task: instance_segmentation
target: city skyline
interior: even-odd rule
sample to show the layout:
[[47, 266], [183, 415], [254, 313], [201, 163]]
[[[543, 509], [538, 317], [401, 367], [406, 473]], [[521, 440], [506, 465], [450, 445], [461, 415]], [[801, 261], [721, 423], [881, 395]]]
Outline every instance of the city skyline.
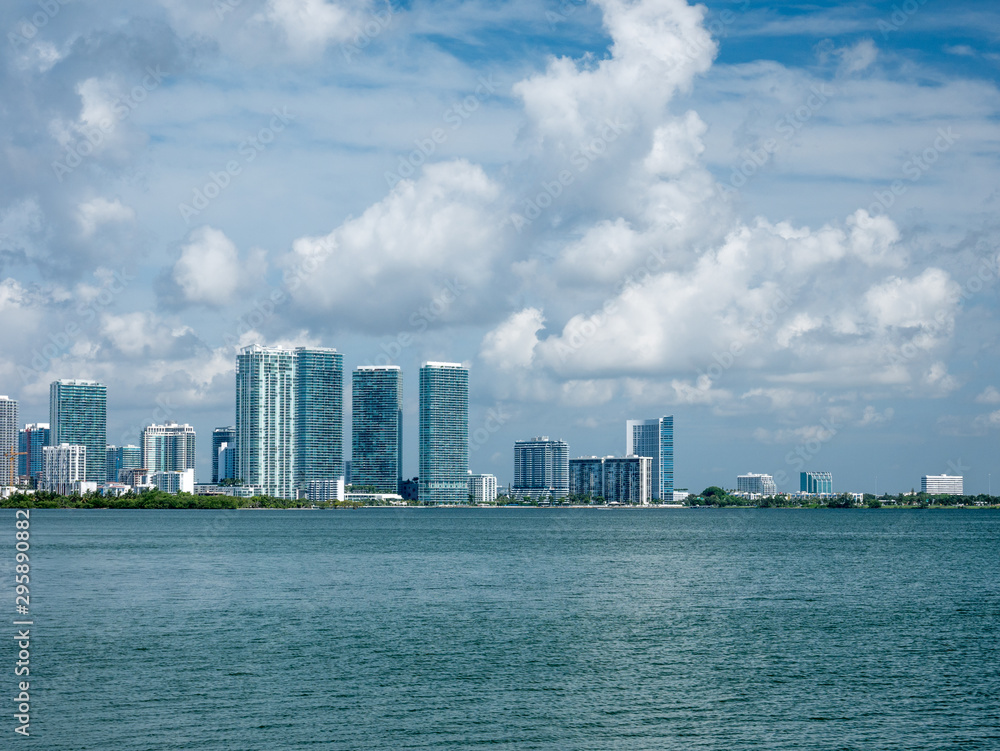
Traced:
[[[997, 8], [984, 2], [767, 4], [711, 0], [700, 6], [673, 0], [574, 3], [465, 3], [340, 4], [335, 0], [247, 0], [216, 7], [182, 2], [57, 3], [48, 15], [35, 2], [16, 0], [0, 9], [9, 33], [1, 78], [5, 181], [0, 203], [0, 346], [0, 391], [18, 399], [22, 421], [45, 421], [48, 384], [60, 378], [89, 378], [109, 387], [107, 443], [137, 445], [143, 425], [189, 421], [203, 437], [234, 420], [231, 396], [235, 357], [245, 345], [338, 347], [345, 368], [390, 364], [402, 367], [404, 426], [418, 422], [417, 370], [425, 360], [461, 362], [477, 375], [468, 406], [473, 470], [509, 477], [509, 446], [528, 435], [558, 435], [582, 454], [620, 454], [620, 421], [671, 413], [684, 428], [675, 485], [696, 488], [751, 467], [772, 473], [781, 490], [795, 491], [801, 470], [827, 468], [845, 488], [905, 488], [927, 473], [963, 474], [969, 491], [988, 489], [1000, 431], [997, 178], [1000, 172]], [[403, 476], [418, 474], [418, 438], [405, 430]], [[203, 450], [197, 475], [211, 477]]]

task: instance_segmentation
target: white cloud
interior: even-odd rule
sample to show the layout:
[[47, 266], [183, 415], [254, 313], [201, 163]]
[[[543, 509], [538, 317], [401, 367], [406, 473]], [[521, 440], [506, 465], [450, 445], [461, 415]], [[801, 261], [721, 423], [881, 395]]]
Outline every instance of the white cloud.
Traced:
[[369, 2], [328, 2], [324, 0], [269, 0], [265, 14], [269, 21], [282, 30], [290, 47], [297, 52], [309, 53], [330, 43], [342, 42], [350, 38], [361, 26], [363, 9], [368, 6]]
[[195, 229], [190, 233], [172, 272], [172, 277], [188, 302], [216, 307], [230, 304], [235, 301], [238, 293], [263, 276], [265, 262], [263, 253], [259, 251], [251, 253], [248, 259], [242, 259], [235, 245], [222, 231], [207, 226]]
[[985, 388], [983, 392], [978, 395], [975, 400], [977, 403], [990, 404], [1000, 404], [1000, 390], [991, 385]]
[[863, 39], [850, 48], [846, 48], [838, 51], [841, 61], [840, 69], [843, 74], [850, 75], [864, 71], [874, 63], [878, 55], [878, 50], [872, 39]]
[[503, 370], [509, 370], [516, 367], [529, 367], [534, 357], [534, 350], [538, 340], [536, 333], [544, 327], [544, 317], [539, 309], [528, 308], [513, 314], [497, 328], [487, 334], [482, 343], [481, 355], [486, 362]]
[[114, 223], [129, 222], [135, 219], [135, 211], [130, 207], [123, 205], [119, 199], [112, 201], [98, 197], [89, 201], [79, 204], [77, 208], [77, 218], [82, 234], [86, 237], [92, 236], [100, 226], [107, 223]]

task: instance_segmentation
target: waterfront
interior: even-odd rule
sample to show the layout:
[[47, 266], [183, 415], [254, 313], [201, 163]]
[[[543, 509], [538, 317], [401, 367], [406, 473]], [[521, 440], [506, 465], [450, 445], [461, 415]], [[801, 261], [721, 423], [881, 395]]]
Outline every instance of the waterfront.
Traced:
[[[46, 749], [511, 749], [985, 749], [1000, 746], [998, 638], [1000, 634], [1000, 515], [993, 511], [688, 510], [591, 513], [579, 509], [370, 509], [347, 512], [121, 511], [36, 510], [32, 512], [33, 736], [17, 744]], [[13, 510], [1, 510], [0, 523], [13, 530]], [[2, 573], [11, 581], [12, 556], [5, 556]]]

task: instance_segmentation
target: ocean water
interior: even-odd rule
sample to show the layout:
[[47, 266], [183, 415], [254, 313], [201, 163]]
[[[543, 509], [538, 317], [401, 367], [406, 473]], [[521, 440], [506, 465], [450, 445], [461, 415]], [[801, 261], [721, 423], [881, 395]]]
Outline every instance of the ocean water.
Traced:
[[[0, 695], [7, 699], [0, 748], [86, 751], [337, 749], [642, 749], [837, 749], [1000, 749], [1000, 513], [989, 511], [371, 509], [354, 511], [32, 511], [31, 737], [13, 734], [14, 639], [1, 641]], [[2, 510], [0, 570], [12, 583], [14, 513]], [[7, 584], [6, 630], [13, 637], [13, 585]]]

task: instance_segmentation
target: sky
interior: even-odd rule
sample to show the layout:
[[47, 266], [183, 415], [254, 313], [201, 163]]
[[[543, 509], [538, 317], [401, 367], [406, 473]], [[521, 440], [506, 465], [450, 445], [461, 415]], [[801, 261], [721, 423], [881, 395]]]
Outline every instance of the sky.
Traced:
[[738, 473], [769, 472], [782, 490], [797, 490], [800, 470], [832, 471], [836, 491], [898, 492], [918, 488], [922, 474], [963, 474], [967, 493], [990, 491], [1000, 445], [1000, 217], [1000, 11], [992, 1], [796, 2], [641, 0], [417, 0], [387, 3], [362, 0], [13, 0], [0, 5], [0, 392], [19, 400], [22, 423], [48, 420], [48, 385], [57, 378], [95, 378], [108, 386], [108, 443], [137, 443], [143, 425], [168, 420], [194, 424], [199, 436], [198, 480], [210, 480], [210, 430], [234, 422], [235, 354], [245, 345], [337, 347], [347, 370], [366, 364], [398, 364], [404, 373], [404, 475], [417, 475], [417, 371], [424, 360], [462, 362], [470, 368], [470, 469], [512, 481], [513, 441], [543, 435], [568, 441], [571, 456], [623, 454], [626, 420], [674, 415], [677, 488], [734, 487]]

